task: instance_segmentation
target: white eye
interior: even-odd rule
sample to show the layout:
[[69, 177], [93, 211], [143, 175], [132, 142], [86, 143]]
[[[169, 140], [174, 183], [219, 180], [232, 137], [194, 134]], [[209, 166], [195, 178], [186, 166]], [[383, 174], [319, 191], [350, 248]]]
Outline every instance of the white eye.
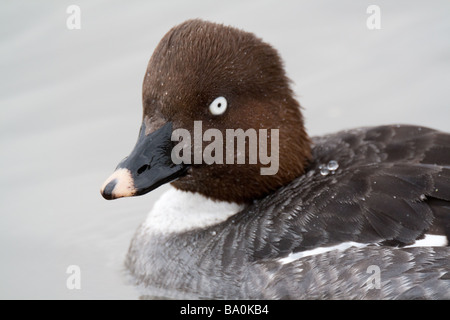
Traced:
[[210, 112], [214, 115], [220, 115], [224, 113], [226, 111], [227, 107], [227, 101], [224, 97], [220, 96], [221, 97], [217, 97], [210, 105], [209, 108]]

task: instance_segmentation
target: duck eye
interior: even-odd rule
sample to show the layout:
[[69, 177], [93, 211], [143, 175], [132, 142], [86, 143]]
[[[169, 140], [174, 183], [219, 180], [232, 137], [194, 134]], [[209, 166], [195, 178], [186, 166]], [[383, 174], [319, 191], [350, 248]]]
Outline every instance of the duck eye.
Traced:
[[209, 108], [210, 112], [214, 115], [220, 115], [224, 113], [226, 111], [227, 107], [227, 101], [224, 97], [220, 96], [221, 97], [217, 97], [210, 105]]

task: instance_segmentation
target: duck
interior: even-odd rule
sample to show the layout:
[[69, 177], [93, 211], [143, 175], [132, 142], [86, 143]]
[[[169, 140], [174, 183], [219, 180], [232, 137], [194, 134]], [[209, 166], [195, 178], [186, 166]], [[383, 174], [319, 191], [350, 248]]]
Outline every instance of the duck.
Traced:
[[[302, 108], [296, 98], [277, 50], [254, 34], [234, 27], [198, 19], [190, 19], [170, 29], [154, 50], [145, 73], [142, 90], [143, 116], [137, 142], [130, 155], [123, 159], [101, 188], [101, 195], [107, 200], [143, 195], [168, 183], [168, 188], [154, 204], [147, 217], [135, 232], [124, 263], [131, 280], [144, 297], [179, 299], [450, 299], [450, 134], [422, 126], [401, 124], [354, 128], [311, 138], [305, 129]], [[264, 146], [269, 152], [261, 155]], [[256, 148], [251, 147], [256, 137]]]

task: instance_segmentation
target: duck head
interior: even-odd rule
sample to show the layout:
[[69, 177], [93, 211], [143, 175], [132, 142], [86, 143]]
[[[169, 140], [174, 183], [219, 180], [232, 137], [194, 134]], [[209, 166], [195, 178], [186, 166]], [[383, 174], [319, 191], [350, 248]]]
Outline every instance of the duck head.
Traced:
[[[138, 140], [132, 153], [120, 163], [114, 173], [106, 181], [100, 191], [105, 199], [111, 199], [144, 194], [169, 181], [177, 189], [199, 193], [213, 199], [239, 203], [245, 203], [261, 197], [286, 184], [302, 174], [310, 157], [310, 141], [305, 131], [299, 103], [295, 100], [281, 60], [276, 50], [253, 34], [231, 27], [199, 20], [189, 20], [171, 29], [161, 40], [150, 59], [143, 83], [143, 119]], [[240, 154], [238, 142], [233, 149], [227, 149], [227, 130], [241, 129], [246, 133], [253, 131], [257, 133], [266, 132], [267, 136], [259, 136], [257, 141], [266, 143], [270, 154], [277, 156], [277, 164], [270, 174], [263, 174], [261, 169], [268, 166], [262, 161], [251, 162], [252, 153], [257, 149], [250, 149], [250, 136], [244, 142], [244, 158], [238, 161]], [[196, 154], [206, 153], [208, 146], [210, 154], [216, 157], [222, 153], [224, 161], [209, 161], [196, 158]], [[181, 161], [174, 158], [174, 154], [193, 161]], [[210, 141], [217, 142], [215, 150], [211, 153]], [[183, 147], [180, 153], [173, 152], [179, 143]], [[189, 134], [192, 139], [187, 138], [174, 132]], [[214, 138], [206, 133], [215, 132]], [[218, 140], [218, 134], [222, 134], [224, 138]], [[225, 161], [228, 157], [236, 162]]]

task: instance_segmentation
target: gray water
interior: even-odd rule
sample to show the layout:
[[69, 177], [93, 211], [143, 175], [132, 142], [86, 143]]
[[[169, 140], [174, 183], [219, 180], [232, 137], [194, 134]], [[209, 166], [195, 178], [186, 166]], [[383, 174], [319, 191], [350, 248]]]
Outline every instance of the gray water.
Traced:
[[[0, 299], [136, 299], [140, 294], [125, 281], [122, 264], [132, 235], [165, 187], [142, 197], [106, 201], [100, 196], [99, 189], [116, 165], [134, 146], [141, 121], [141, 85], [148, 59], [161, 37], [173, 26], [189, 18], [200, 18], [232, 25], [255, 33], [278, 49], [303, 107], [309, 134], [315, 135], [361, 126], [396, 123], [410, 123], [450, 131], [450, 1], [245, 1], [127, 1], [3, 1], [0, 5], [0, 153]], [[66, 7], [75, 3], [81, 7], [81, 30], [68, 30]], [[381, 10], [381, 30], [368, 30], [366, 9], [371, 4], [378, 4]], [[68, 289], [66, 269], [72, 264], [80, 267], [80, 289]]]

